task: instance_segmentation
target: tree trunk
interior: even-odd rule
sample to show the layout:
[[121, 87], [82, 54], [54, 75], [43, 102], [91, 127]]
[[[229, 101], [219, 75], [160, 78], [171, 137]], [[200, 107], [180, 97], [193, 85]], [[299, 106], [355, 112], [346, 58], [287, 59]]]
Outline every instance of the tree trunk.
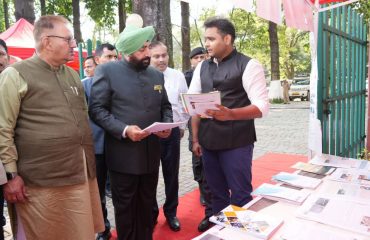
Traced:
[[119, 0], [118, 2], [118, 6], [119, 22], [119, 32], [121, 32], [123, 31], [125, 27], [125, 23], [127, 14], [126, 15], [126, 10], [125, 6], [126, 0]]
[[46, 4], [45, 0], [40, 0], [41, 15], [46, 15]]
[[170, 0], [132, 0], [133, 8], [133, 12], [138, 14], [142, 17], [144, 22], [144, 26], [152, 25], [155, 29], [157, 33], [155, 39], [161, 41], [166, 45], [168, 49], [169, 59], [169, 66], [173, 68], [173, 55], [172, 32], [172, 28], [170, 12]]
[[190, 17], [189, 10], [189, 3], [182, 1], [181, 2], [181, 13], [182, 19], [181, 23], [182, 49], [182, 70], [183, 72], [191, 68], [190, 59], [189, 60], [190, 48], [190, 30], [189, 15]]
[[279, 60], [279, 47], [277, 31], [277, 24], [270, 21], [269, 22], [269, 28], [268, 33], [269, 31], [270, 47], [271, 67], [271, 80], [276, 80], [280, 79]]
[[35, 19], [34, 4], [34, 0], [16, 0], [14, 1], [15, 9], [15, 14], [16, 20], [17, 22], [20, 18], [24, 18], [25, 19], [32, 24], [34, 24]]
[[8, 13], [9, 9], [8, 0], [3, 0], [3, 7], [4, 15], [5, 27], [7, 30], [10, 26], [9, 19], [9, 15]]
[[77, 42], [78, 43], [83, 42], [80, 25], [80, 15], [79, 0], [72, 0], [72, 6], [73, 16], [73, 20], [74, 36]]

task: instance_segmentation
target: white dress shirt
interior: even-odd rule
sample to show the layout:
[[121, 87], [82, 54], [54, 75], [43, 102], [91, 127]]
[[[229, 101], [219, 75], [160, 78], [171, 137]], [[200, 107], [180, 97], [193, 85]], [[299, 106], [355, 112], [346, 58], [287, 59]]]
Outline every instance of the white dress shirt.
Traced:
[[[187, 93], [188, 89], [186, 81], [183, 73], [177, 70], [167, 67], [165, 71], [163, 72], [164, 76], [164, 84], [168, 97], [169, 101], [172, 105], [173, 117], [174, 122], [186, 121], [189, 119], [189, 115], [185, 111], [181, 99], [181, 93]], [[183, 126], [180, 126], [181, 129], [185, 129], [186, 125], [185, 123]]]
[[[251, 104], [256, 106], [261, 112], [263, 117], [267, 115], [269, 111], [269, 107], [270, 105], [268, 97], [268, 91], [266, 87], [266, 81], [263, 68], [261, 64], [257, 60], [251, 59], [248, 63], [243, 73], [242, 77], [243, 87], [247, 94], [251, 102]], [[202, 90], [201, 85], [200, 72], [201, 66], [203, 62], [199, 63], [194, 71], [192, 80], [189, 88], [188, 93], [201, 93]], [[215, 61], [216, 65], [217, 63], [216, 59]]]

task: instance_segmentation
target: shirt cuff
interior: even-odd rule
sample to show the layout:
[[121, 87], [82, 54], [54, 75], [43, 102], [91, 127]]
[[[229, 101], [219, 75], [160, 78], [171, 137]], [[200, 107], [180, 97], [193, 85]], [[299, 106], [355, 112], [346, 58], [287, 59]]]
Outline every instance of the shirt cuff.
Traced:
[[122, 132], [122, 137], [124, 138], [128, 137], [126, 135], [126, 132], [128, 127], [127, 125], [124, 129], [123, 134]]
[[266, 117], [268, 114], [270, 106], [270, 103], [262, 100], [256, 100], [258, 101], [253, 101], [252, 104], [256, 106], [261, 112], [262, 113], [262, 117]]
[[11, 173], [15, 172], [13, 173], [17, 172], [17, 167], [16, 162], [11, 162], [3, 165], [5, 170], [5, 172], [13, 172]]

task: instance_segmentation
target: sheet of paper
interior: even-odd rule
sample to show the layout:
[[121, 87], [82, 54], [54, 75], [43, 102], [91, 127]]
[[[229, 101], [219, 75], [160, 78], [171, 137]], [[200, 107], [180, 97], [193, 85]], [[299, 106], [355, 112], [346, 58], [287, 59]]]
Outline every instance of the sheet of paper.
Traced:
[[210, 118], [205, 113], [207, 109], [217, 109], [215, 104], [221, 104], [221, 96], [219, 91], [214, 92], [198, 94], [181, 94], [182, 101], [184, 106], [184, 108], [190, 116], [201, 115], [201, 117]]
[[365, 240], [365, 238], [353, 233], [339, 233], [333, 229], [323, 228], [320, 224], [311, 222], [306, 222], [302, 223], [302, 222], [295, 221], [283, 226], [281, 233], [278, 238], [281, 240], [311, 240], [315, 239], [336, 240]]
[[357, 159], [331, 155], [327, 154], [323, 154], [320, 156], [316, 156], [312, 159], [309, 162], [313, 164], [325, 166], [329, 166], [341, 168], [353, 168], [367, 170], [370, 168], [370, 163], [369, 161]]
[[357, 232], [366, 236], [370, 236], [370, 204], [365, 204], [347, 200], [343, 199], [330, 195], [319, 194], [315, 194], [308, 198], [302, 206], [298, 210], [296, 214], [300, 218], [318, 222], [351, 231]]
[[182, 121], [184, 122], [169, 123], [155, 122], [143, 130], [144, 131], [148, 132], [153, 133], [165, 130], [170, 129], [184, 125], [188, 122], [186, 121]]
[[324, 181], [324, 182], [318, 193], [326, 194], [330, 194], [336, 197], [337, 198], [346, 199], [362, 203], [369, 204], [370, 194], [370, 186], [348, 183], [332, 181]]
[[327, 179], [334, 181], [345, 182], [349, 183], [365, 185], [370, 186], [370, 171], [366, 171], [354, 169], [347, 169], [339, 168]]

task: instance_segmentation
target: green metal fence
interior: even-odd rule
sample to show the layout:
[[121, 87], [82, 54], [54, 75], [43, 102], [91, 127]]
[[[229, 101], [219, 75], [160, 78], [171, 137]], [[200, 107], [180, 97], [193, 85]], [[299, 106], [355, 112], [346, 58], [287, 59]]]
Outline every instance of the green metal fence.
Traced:
[[322, 131], [323, 153], [356, 158], [357, 155], [365, 145], [365, 120], [366, 106], [365, 102], [366, 94], [366, 80], [367, 27], [360, 14], [347, 6], [343, 6], [332, 10], [320, 13], [319, 18], [318, 45], [318, 88], [317, 92], [318, 112], [318, 117], [322, 123]]

